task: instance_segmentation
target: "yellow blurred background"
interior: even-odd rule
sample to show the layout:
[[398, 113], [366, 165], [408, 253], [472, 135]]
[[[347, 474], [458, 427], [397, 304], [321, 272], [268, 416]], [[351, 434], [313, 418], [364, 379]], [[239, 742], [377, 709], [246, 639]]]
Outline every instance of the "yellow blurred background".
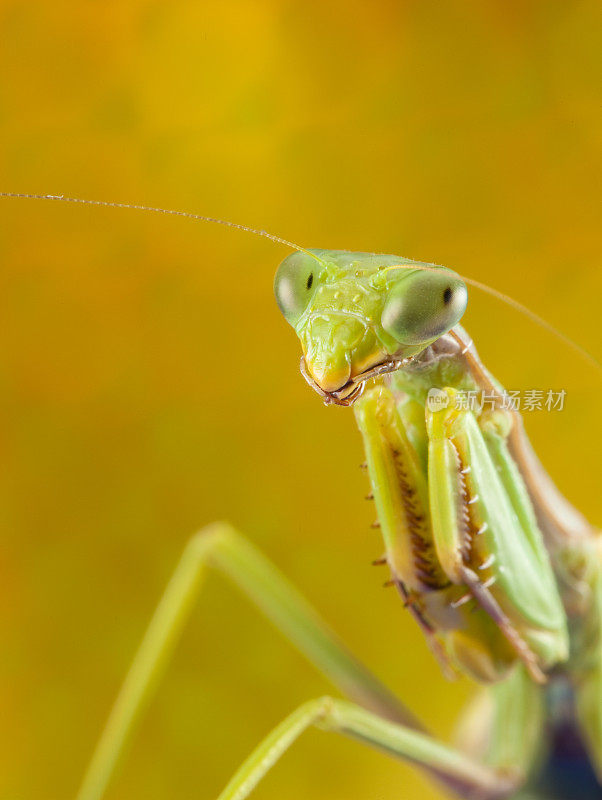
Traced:
[[[360, 443], [350, 410], [324, 407], [298, 374], [299, 346], [272, 301], [272, 277], [287, 248], [247, 234], [179, 219], [73, 205], [4, 200], [0, 206], [0, 496], [2, 601], [0, 605], [0, 798], [72, 798], [107, 711], [157, 600], [191, 532], [214, 519], [229, 518], [283, 568], [343, 636], [439, 735], [448, 736], [471, 685], [446, 683], [415, 626], [369, 562], [382, 551], [367, 502]], [[308, 246], [388, 252], [444, 264], [512, 294], [602, 358], [599, 330], [602, 295], [600, 208], [602, 161], [600, 100], [602, 8], [597, 0], [472, 0], [357, 3], [299, 0], [59, 2], [2, 2], [0, 189], [49, 193], [186, 209], [264, 228]], [[214, 798], [243, 758], [267, 731], [300, 703], [330, 688], [231, 588], [212, 576], [109, 799]], [[602, 523], [600, 483], [600, 377], [554, 338], [491, 299], [472, 291], [466, 322], [486, 362], [508, 388], [567, 389], [565, 412], [530, 414], [526, 421], [538, 450], [562, 489], [598, 524]], [[291, 750], [253, 795], [262, 800], [411, 800], [443, 797], [412, 769], [344, 739], [313, 731]]]

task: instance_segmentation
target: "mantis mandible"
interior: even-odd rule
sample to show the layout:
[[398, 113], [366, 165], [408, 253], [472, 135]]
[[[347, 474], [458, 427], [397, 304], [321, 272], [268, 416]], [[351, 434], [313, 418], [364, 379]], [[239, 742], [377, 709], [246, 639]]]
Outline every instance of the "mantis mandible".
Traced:
[[[389, 255], [306, 249], [262, 231], [189, 213], [44, 195], [0, 194], [4, 197], [25, 197], [161, 211], [248, 230], [289, 246], [295, 250], [278, 266], [274, 286], [279, 309], [302, 343], [302, 375], [326, 403], [352, 407], [364, 443], [366, 466], [386, 554], [379, 561], [390, 570], [390, 579], [445, 671], [465, 673], [482, 686], [465, 714], [457, 748], [435, 740], [394, 694], [348, 651], [303, 597], [255, 547], [227, 523], [215, 523], [193, 536], [163, 595], [112, 710], [76, 799], [99, 800], [109, 785], [174, 648], [208, 567], [218, 570], [237, 585], [262, 612], [348, 699], [324, 697], [306, 702], [275, 728], [241, 766], [217, 800], [243, 800], [301, 733], [312, 726], [344, 734], [418, 766], [458, 797], [486, 800], [514, 796], [524, 788], [538, 793], [554, 767], [553, 736], [569, 697], [571, 730], [582, 738], [593, 770], [602, 782], [602, 557], [599, 534], [560, 494], [540, 464], [526, 437], [519, 413], [503, 404], [504, 389], [483, 365], [469, 337], [459, 324], [467, 304], [467, 284], [482, 285], [446, 268]], [[490, 406], [466, 407], [458, 400], [466, 393], [494, 398]], [[536, 781], [533, 768], [548, 756], [549, 769]]]

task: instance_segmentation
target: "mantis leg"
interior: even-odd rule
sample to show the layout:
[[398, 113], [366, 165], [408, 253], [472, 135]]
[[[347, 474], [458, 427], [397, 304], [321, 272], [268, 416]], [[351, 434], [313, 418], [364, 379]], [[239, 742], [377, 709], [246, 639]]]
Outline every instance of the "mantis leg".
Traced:
[[591, 573], [591, 599], [589, 611], [580, 622], [580, 628], [578, 632], [583, 654], [573, 669], [573, 673], [576, 690], [576, 700], [577, 718], [585, 740], [590, 759], [598, 777], [599, 782], [602, 783], [602, 550], [597, 542], [590, 555]]
[[312, 726], [346, 735], [383, 751], [389, 755], [423, 766], [443, 780], [462, 797], [486, 800], [508, 796], [516, 786], [510, 774], [506, 777], [422, 733], [383, 719], [356, 705], [326, 696], [304, 704], [298, 708], [269, 734], [243, 764], [220, 795], [218, 800], [244, 800], [268, 771], [297, 738], [308, 728]]
[[406, 725], [410, 728], [421, 729], [421, 725], [394, 695], [354, 658], [308, 603], [270, 562], [228, 524], [218, 523], [203, 530], [190, 540], [154, 614], [113, 707], [83, 780], [76, 800], [99, 800], [112, 778], [136, 727], [162, 676], [200, 589], [205, 568], [209, 566], [216, 568], [234, 582], [265, 615], [298, 649], [344, 693], [383, 718]]
[[456, 734], [456, 743], [462, 751], [481, 763], [497, 770], [519, 776], [521, 785], [534, 773], [546, 754], [547, 746], [544, 723], [546, 711], [545, 690], [531, 679], [523, 665], [518, 665], [507, 679], [492, 686], [480, 688], [462, 715]]
[[[567, 620], [550, 561], [521, 476], [508, 452], [506, 442], [511, 421], [507, 413], [500, 411], [483, 412], [478, 418], [472, 411], [456, 406], [454, 390], [446, 389], [442, 394], [450, 404], [441, 410], [427, 412], [427, 427], [429, 439], [429, 500], [434, 538], [438, 556], [446, 574], [454, 584], [467, 586], [468, 591], [463, 600], [473, 600], [488, 615], [515, 655], [522, 660], [534, 681], [545, 684], [545, 671], [568, 658]], [[461, 632], [455, 636], [456, 656], [474, 659], [476, 651], [473, 641], [466, 647], [466, 637]]]

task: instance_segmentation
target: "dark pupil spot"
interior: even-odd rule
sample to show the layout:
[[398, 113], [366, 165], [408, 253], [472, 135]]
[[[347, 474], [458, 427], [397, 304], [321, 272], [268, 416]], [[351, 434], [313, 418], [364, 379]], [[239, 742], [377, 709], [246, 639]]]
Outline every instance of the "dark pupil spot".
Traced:
[[451, 287], [448, 287], [444, 290], [443, 295], [443, 300], [446, 305], [451, 301], [452, 295], [452, 291]]
[[314, 279], [313, 273], [310, 273], [310, 274], [307, 280], [306, 286], [307, 290], [311, 289], [311, 288], [313, 284], [313, 277]]

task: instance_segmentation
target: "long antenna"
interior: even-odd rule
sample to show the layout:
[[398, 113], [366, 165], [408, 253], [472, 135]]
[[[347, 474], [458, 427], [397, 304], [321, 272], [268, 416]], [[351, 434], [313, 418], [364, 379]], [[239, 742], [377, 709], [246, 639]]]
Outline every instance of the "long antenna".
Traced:
[[[263, 230], [256, 229], [242, 224], [189, 212], [137, 204], [77, 198], [63, 195], [11, 192], [1, 191], [0, 198], [54, 201], [94, 206], [142, 211], [187, 218], [194, 220], [222, 225], [258, 235], [308, 255], [320, 263], [324, 263], [317, 255], [293, 242]], [[602, 364], [587, 350], [546, 320], [512, 297], [477, 280], [466, 277], [452, 269], [454, 274], [464, 282], [486, 293], [513, 308], [550, 333], [579, 354], [597, 370], [602, 373]], [[401, 269], [429, 271], [439, 273], [441, 268], [416, 262], [389, 266], [385, 270]]]
[[206, 216], [190, 212], [136, 204], [77, 198], [61, 195], [9, 192], [0, 192], [0, 198], [23, 199], [54, 201], [87, 205], [158, 213], [166, 215], [182, 217], [204, 222], [218, 224], [248, 232], [285, 245], [291, 248], [308, 255], [322, 263], [318, 256], [304, 248], [290, 241], [266, 231], [230, 221]]

